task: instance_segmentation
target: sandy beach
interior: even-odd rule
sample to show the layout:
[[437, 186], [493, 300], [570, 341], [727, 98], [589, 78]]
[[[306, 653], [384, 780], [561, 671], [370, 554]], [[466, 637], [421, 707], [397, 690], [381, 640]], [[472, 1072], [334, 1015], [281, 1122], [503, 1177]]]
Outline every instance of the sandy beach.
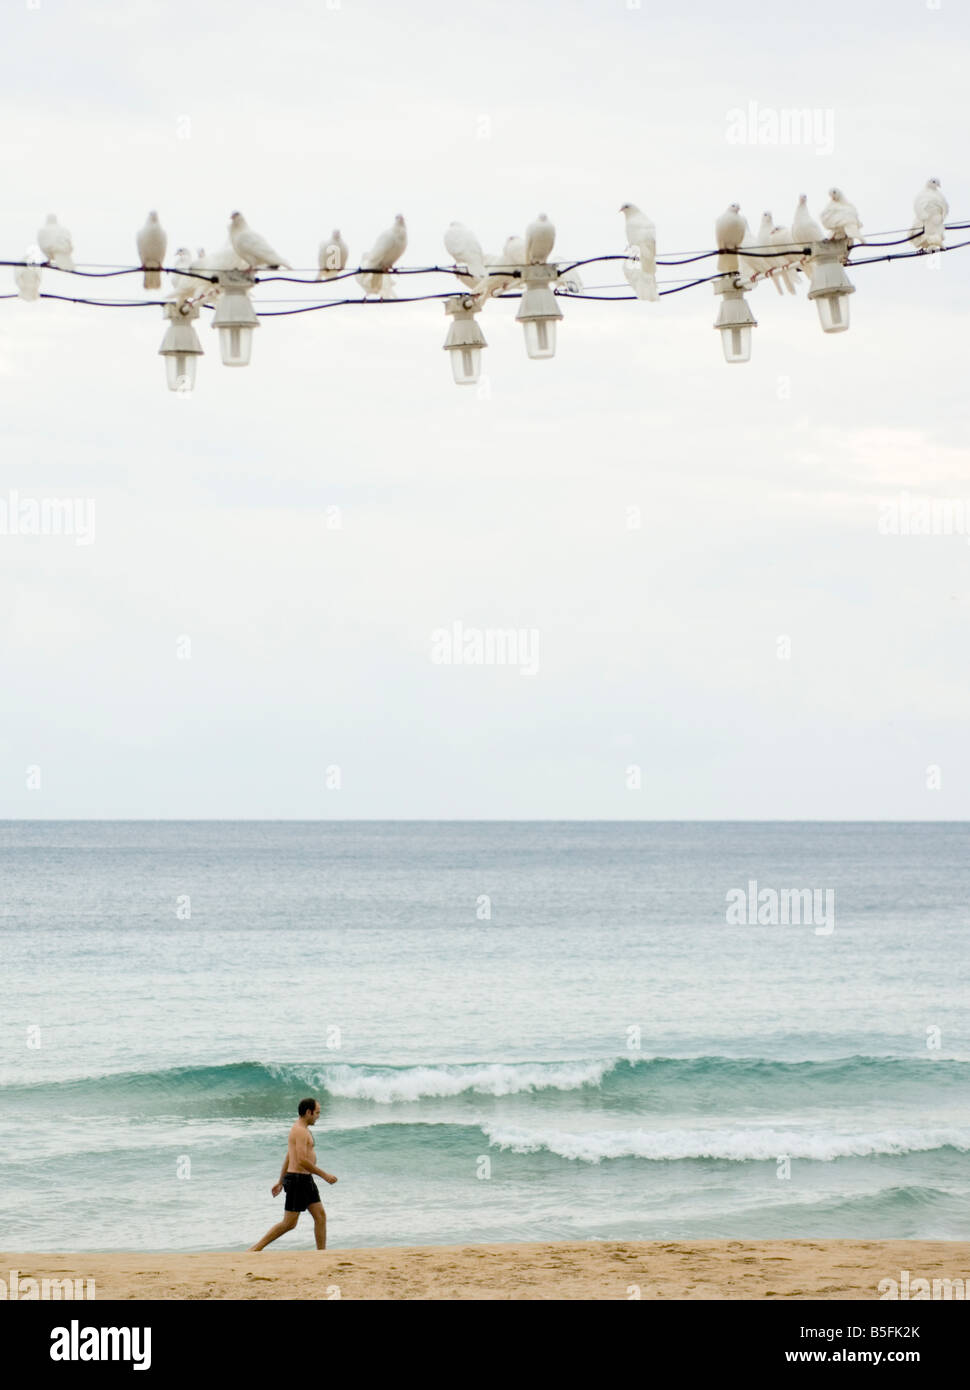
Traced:
[[19, 1272], [20, 1279], [94, 1279], [98, 1299], [298, 1299], [541, 1300], [686, 1299], [879, 1299], [878, 1282], [908, 1269], [912, 1278], [970, 1278], [970, 1242], [917, 1241], [791, 1240], [787, 1241], [619, 1242], [580, 1242], [374, 1248], [261, 1252], [171, 1254], [93, 1253], [0, 1255], [0, 1269]]

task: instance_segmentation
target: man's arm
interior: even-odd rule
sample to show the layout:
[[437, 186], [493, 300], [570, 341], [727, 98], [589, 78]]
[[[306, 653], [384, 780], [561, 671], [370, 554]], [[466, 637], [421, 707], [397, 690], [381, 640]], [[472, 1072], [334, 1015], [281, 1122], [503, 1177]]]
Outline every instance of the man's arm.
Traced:
[[332, 1184], [337, 1181], [336, 1177], [327, 1173], [315, 1165], [313, 1161], [313, 1148], [308, 1131], [304, 1130], [302, 1134], [298, 1134], [296, 1138], [296, 1152], [297, 1162], [300, 1170], [313, 1174]]
[[283, 1189], [283, 1179], [286, 1173], [288, 1166], [289, 1153], [287, 1149], [282, 1165], [279, 1179], [272, 1189], [272, 1194], [275, 1198]]

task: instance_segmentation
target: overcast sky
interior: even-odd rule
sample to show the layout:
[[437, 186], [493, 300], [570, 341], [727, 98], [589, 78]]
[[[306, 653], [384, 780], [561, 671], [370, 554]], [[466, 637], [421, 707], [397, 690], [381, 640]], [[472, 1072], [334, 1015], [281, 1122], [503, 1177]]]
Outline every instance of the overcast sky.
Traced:
[[[487, 392], [454, 387], [442, 345], [447, 325], [439, 303], [342, 309], [264, 321], [247, 370], [224, 369], [207, 320], [196, 394], [186, 399], [165, 390], [161, 311], [0, 301], [1, 499], [79, 499], [94, 535], [0, 535], [0, 815], [7, 817], [970, 818], [970, 544], [966, 535], [884, 535], [878, 522], [902, 496], [970, 503], [967, 409], [970, 249], [855, 270], [851, 331], [823, 337], [813, 304], [757, 288], [752, 363], [723, 363], [709, 285], [651, 304], [566, 301], [554, 361], [528, 361], [512, 301], [485, 310]], [[442, 229], [459, 218], [491, 249], [544, 210], [558, 226], [557, 257], [623, 252], [622, 202], [635, 201], [655, 219], [661, 253], [710, 247], [713, 219], [735, 199], [756, 229], [763, 208], [787, 223], [802, 191], [817, 215], [835, 183], [858, 205], [867, 233], [905, 227], [926, 177], [940, 177], [955, 219], [970, 219], [966, 149], [970, 24], [958, 0], [755, 6], [596, 0], [475, 6], [359, 0], [256, 4], [14, 0], [3, 8], [1, 258], [19, 257], [50, 210], [71, 229], [80, 263], [129, 264], [147, 209], [158, 208], [170, 246], [220, 246], [235, 207], [297, 267], [314, 266], [318, 242], [339, 225], [354, 262], [398, 211], [409, 223], [408, 265], [443, 262]], [[433, 661], [435, 631], [454, 626], [524, 633], [528, 663], [456, 666]], [[756, 112], [813, 111], [821, 139], [777, 145], [728, 138]], [[82, 281], [46, 272], [46, 291], [143, 296], [139, 280]], [[589, 286], [618, 282], [610, 264], [585, 270]], [[279, 284], [257, 291], [260, 300], [313, 292]]]

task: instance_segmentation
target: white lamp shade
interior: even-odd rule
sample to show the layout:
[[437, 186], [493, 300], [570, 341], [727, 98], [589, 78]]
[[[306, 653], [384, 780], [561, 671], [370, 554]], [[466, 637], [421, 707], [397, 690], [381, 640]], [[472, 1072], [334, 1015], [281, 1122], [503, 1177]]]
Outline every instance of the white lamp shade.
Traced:
[[722, 346], [726, 363], [744, 363], [750, 361], [752, 344], [751, 329], [750, 325], [736, 324], [721, 328]]
[[184, 393], [191, 392], [195, 385], [198, 354], [188, 353], [170, 353], [165, 355], [167, 384], [169, 390]]
[[198, 307], [184, 306], [171, 302], [164, 306], [163, 313], [170, 323], [158, 353], [165, 358], [167, 384], [170, 391], [185, 393], [192, 391], [195, 385], [197, 361], [204, 351], [191, 323], [198, 317]]
[[454, 382], [459, 385], [473, 385], [479, 381], [481, 373], [481, 363], [482, 359], [481, 348], [470, 345], [465, 345], [450, 349], [450, 356]]
[[555, 268], [545, 265], [525, 266], [522, 271], [523, 291], [516, 317], [523, 325], [527, 353], [530, 359], [541, 360], [553, 357], [556, 349], [556, 322], [563, 317], [550, 283], [555, 277]]
[[751, 332], [757, 323], [746, 300], [744, 292], [737, 283], [734, 273], [726, 272], [715, 282], [714, 290], [719, 299], [719, 306], [714, 327], [720, 331], [723, 354], [728, 365], [750, 362], [752, 342]]
[[527, 354], [530, 359], [537, 360], [553, 358], [556, 348], [556, 328], [557, 320], [553, 318], [523, 319]]
[[849, 297], [855, 289], [844, 270], [838, 245], [833, 246], [828, 243], [819, 243], [809, 264], [812, 286], [807, 297], [816, 302], [821, 326], [825, 333], [838, 333], [849, 329]]
[[251, 282], [243, 272], [228, 271], [219, 273], [220, 293], [211, 325], [219, 331], [221, 359], [225, 366], [243, 367], [249, 364], [251, 358], [253, 329], [260, 327], [259, 319], [250, 301], [248, 291]]
[[848, 330], [850, 323], [850, 298], [848, 294], [832, 294], [817, 297], [816, 301], [821, 327], [825, 333], [836, 333]]
[[220, 347], [222, 361], [225, 366], [247, 366], [251, 359], [253, 332], [252, 328], [245, 325], [230, 324], [219, 327]]
[[475, 317], [478, 310], [468, 296], [453, 296], [446, 300], [444, 308], [451, 320], [444, 347], [449, 354], [454, 382], [459, 385], [474, 385], [480, 380], [482, 358], [482, 351], [487, 345], [484, 335]]

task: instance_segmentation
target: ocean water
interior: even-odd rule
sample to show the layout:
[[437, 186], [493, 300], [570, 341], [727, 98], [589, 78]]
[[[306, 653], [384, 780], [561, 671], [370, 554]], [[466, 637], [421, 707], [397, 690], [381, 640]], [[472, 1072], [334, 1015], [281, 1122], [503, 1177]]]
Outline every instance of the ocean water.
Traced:
[[[246, 1248], [280, 1216], [271, 1195], [299, 1098], [317, 1095], [323, 1112], [314, 1132], [321, 1165], [340, 1179], [322, 1190], [332, 1246], [597, 1238], [838, 1237], [970, 1238], [970, 827], [960, 824], [9, 822], [0, 824], [0, 1248], [11, 1250], [190, 1250]], [[770, 919], [770, 891], [811, 888], [834, 905], [828, 921], [727, 920], [731, 893], [748, 900], [752, 880]], [[313, 1245], [307, 1217], [277, 1248]]]

